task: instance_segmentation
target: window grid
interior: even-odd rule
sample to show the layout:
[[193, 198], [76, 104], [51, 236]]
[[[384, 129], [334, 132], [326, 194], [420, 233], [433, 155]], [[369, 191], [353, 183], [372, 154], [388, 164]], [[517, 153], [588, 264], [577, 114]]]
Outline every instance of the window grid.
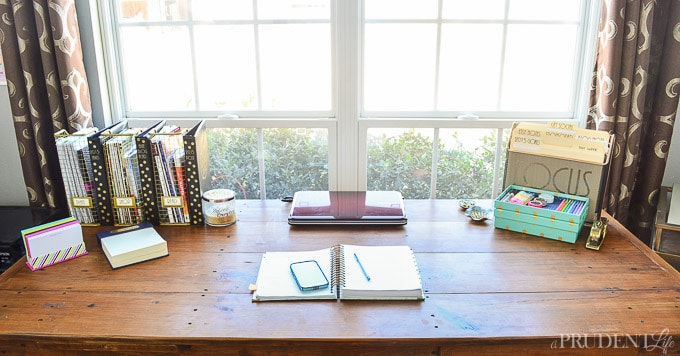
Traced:
[[[259, 127], [259, 149], [260, 185], [263, 189], [260, 198], [265, 199], [264, 162], [262, 128], [289, 127], [327, 128], [329, 133], [329, 186], [333, 189], [351, 190], [366, 188], [366, 134], [368, 129], [379, 127], [426, 127], [434, 129], [436, 138], [433, 147], [432, 175], [430, 197], [435, 198], [437, 182], [438, 144], [440, 128], [492, 128], [497, 130], [496, 158], [494, 165], [494, 195], [499, 191], [498, 184], [500, 173], [503, 130], [509, 128], [512, 122], [520, 119], [571, 121], [584, 121], [584, 117], [579, 118], [578, 113], [570, 112], [560, 114], [548, 113], [524, 113], [482, 112], [473, 114], [482, 120], [455, 120], [462, 112], [366, 112], [361, 108], [363, 67], [351, 57], [362, 58], [361, 41], [356, 40], [363, 38], [363, 27], [366, 22], [395, 22], [379, 20], [364, 21], [361, 0], [331, 0], [331, 20], [333, 75], [333, 109], [328, 112], [256, 112], [234, 113], [242, 118], [235, 120], [210, 120], [209, 127]], [[120, 30], [127, 26], [188, 26], [193, 49], [193, 26], [200, 24], [253, 24], [255, 31], [257, 67], [257, 95], [261, 97], [258, 32], [259, 24], [284, 23], [289, 21], [267, 20], [190, 21], [192, 16], [189, 10], [189, 21], [167, 21], [121, 22], [111, 21], [112, 17], [103, 20], [115, 37], [104, 41], [112, 44], [113, 52], [107, 56], [122, 64], [121, 49], [116, 45]], [[125, 96], [114, 96], [111, 112], [125, 118], [214, 118], [225, 112], [204, 111], [174, 112], [128, 112]], [[437, 22], [437, 44], [434, 107], [438, 106], [438, 84], [442, 24], [470, 22], [465, 20], [442, 20], [442, 8], [439, 0], [438, 20], [417, 20], [424, 23]], [[111, 93], [118, 93], [116, 86], [125, 87], [124, 76], [115, 73], [125, 74], [125, 68], [118, 64], [113, 66], [109, 80]], [[582, 77], [589, 63], [582, 58], [592, 52], [583, 46], [577, 52], [581, 66], [574, 74], [575, 80]], [[589, 14], [581, 18], [596, 18], [597, 7], [589, 1], [584, 1], [584, 10]], [[581, 37], [593, 37], [595, 25], [580, 24]], [[192, 54], [196, 108], [200, 104], [196, 81], [195, 54]], [[508, 20], [507, 0], [503, 31], [503, 55], [505, 50]], [[118, 13], [113, 0], [100, 13], [103, 18], [112, 11]], [[296, 23], [328, 23], [328, 21], [304, 20], [295, 20]], [[583, 90], [573, 101], [577, 104], [585, 95]], [[262, 100], [258, 100], [259, 109], [262, 109]], [[585, 39], [586, 45], [594, 39]], [[361, 14], [358, 21], [354, 14]], [[499, 94], [497, 106], [501, 99]], [[501, 81], [503, 71], [501, 66]]]
[[[461, 115], [469, 114], [469, 112], [460, 111], [438, 110], [439, 98], [439, 84], [441, 44], [442, 40], [441, 29], [444, 24], [498, 24], [502, 25], [501, 53], [496, 110], [491, 112], [477, 111], [473, 114], [480, 118], [511, 118], [515, 119], [524, 118], [529, 119], [552, 118], [559, 120], [572, 120], [578, 123], [579, 119], [574, 114], [574, 107], [578, 102], [576, 98], [578, 94], [572, 96], [568, 110], [560, 113], [552, 112], [505, 112], [501, 110], [501, 103], [503, 92], [503, 86], [507, 45], [508, 25], [525, 24], [539, 24], [552, 25], [559, 24], [578, 25], [578, 31], [577, 38], [586, 43], [590, 32], [587, 20], [592, 17], [591, 12], [594, 5], [588, 0], [583, 1], [581, 11], [582, 15], [579, 20], [568, 21], [546, 20], [518, 20], [509, 18], [509, 4], [510, 0], [506, 0], [504, 18], [492, 20], [446, 19], [442, 17], [442, 1], [439, 0], [438, 17], [434, 19], [367, 19], [362, 15], [362, 43], [365, 43], [365, 24], [433, 24], [437, 25], [436, 36], [436, 53], [434, 70], [434, 86], [433, 109], [429, 111], [400, 111], [402, 112], [369, 110], [362, 107], [361, 112], [361, 118], [388, 118], [392, 117], [405, 118], [422, 117], [455, 118]], [[590, 63], [582, 58], [589, 53], [579, 46], [576, 50], [573, 84], [576, 89], [581, 84], [579, 78], [583, 67]], [[365, 57], [361, 60], [365, 63]], [[362, 71], [362, 80], [364, 79]]]
[[[121, 32], [123, 28], [146, 27], [173, 27], [186, 28], [189, 35], [189, 45], [192, 59], [191, 68], [193, 80], [194, 110], [185, 110], [177, 112], [155, 111], [136, 111], [131, 109], [125, 94], [120, 95], [120, 101], [122, 116], [127, 117], [147, 118], [166, 117], [174, 118], [197, 117], [218, 117], [226, 113], [244, 117], [289, 118], [307, 117], [311, 118], [326, 117], [333, 117], [334, 110], [324, 111], [291, 111], [283, 112], [271, 110], [263, 110], [261, 73], [260, 38], [260, 25], [293, 24], [328, 24], [333, 22], [332, 17], [328, 20], [304, 19], [285, 20], [275, 19], [259, 19], [257, 15], [258, 11], [254, 11], [252, 20], [192, 20], [191, 0], [187, 0], [187, 20], [123, 20], [115, 0], [109, 0], [107, 11], [102, 11], [102, 14], [106, 12], [113, 14], [112, 20], [103, 21], [109, 23], [113, 37], [108, 40], [114, 45], [115, 66], [120, 73], [118, 85], [122, 88], [127, 88], [132, 84], [125, 74], [125, 69], [123, 65], [123, 49], [118, 44], [122, 36]], [[194, 35], [196, 26], [212, 26], [216, 27], [225, 25], [252, 25], [255, 57], [257, 97], [258, 109], [251, 111], [225, 111], [201, 110], [197, 69], [197, 64]], [[113, 92], [124, 93], [124, 90]]]

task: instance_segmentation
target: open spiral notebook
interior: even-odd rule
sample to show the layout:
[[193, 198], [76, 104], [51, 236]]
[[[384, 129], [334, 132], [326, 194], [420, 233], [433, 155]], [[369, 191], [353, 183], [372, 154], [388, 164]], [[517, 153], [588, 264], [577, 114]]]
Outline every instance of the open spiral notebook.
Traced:
[[[347, 299], [364, 300], [424, 300], [424, 295], [418, 266], [412, 249], [408, 246], [374, 246], [338, 245], [321, 250], [285, 252], [267, 252], [263, 254], [252, 301], [292, 300]], [[328, 288], [306, 291], [300, 290], [290, 270], [290, 263], [315, 259], [331, 283]]]

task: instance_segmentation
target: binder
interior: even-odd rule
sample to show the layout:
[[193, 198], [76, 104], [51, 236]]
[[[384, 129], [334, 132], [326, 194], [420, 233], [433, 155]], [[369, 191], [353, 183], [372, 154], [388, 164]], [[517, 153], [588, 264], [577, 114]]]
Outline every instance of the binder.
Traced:
[[205, 220], [202, 210], [202, 192], [211, 189], [210, 177], [207, 133], [205, 121], [201, 120], [184, 134], [183, 138], [185, 158], [184, 172], [185, 182], [191, 225], [205, 225]]
[[97, 226], [101, 224], [101, 220], [97, 206], [97, 198], [95, 192], [95, 172], [91, 162], [88, 143], [88, 136], [98, 130], [95, 128], [88, 128], [69, 135], [64, 129], [55, 134], [55, 143], [59, 160], [59, 164], [67, 200], [68, 208], [71, 215], [80, 221], [81, 224], [87, 226]]
[[146, 220], [155, 225], [159, 225], [160, 220], [156, 203], [157, 199], [153, 169], [151, 153], [151, 141], [150, 134], [156, 131], [165, 125], [165, 119], [155, 124], [135, 137], [136, 142], [142, 194], [142, 202]]
[[202, 211], [202, 191], [209, 186], [208, 152], [207, 145], [207, 133], [205, 129], [205, 122], [201, 120], [189, 129], [183, 129], [165, 122], [160, 123], [148, 131], [138, 135], [136, 139], [144, 200], [144, 208], [148, 221], [155, 225], [203, 225], [205, 221]]
[[146, 128], [133, 128], [127, 127], [118, 133], [105, 132], [100, 135], [100, 141], [102, 142], [104, 155], [108, 169], [107, 176], [109, 187], [109, 196], [112, 206], [114, 226], [126, 226], [138, 224], [146, 220], [143, 202], [143, 184], [141, 180], [138, 154], [136, 142], [136, 137], [156, 127], [158, 123]]
[[112, 204], [109, 195], [110, 190], [107, 175], [108, 170], [105, 158], [101, 135], [104, 133], [118, 133], [127, 128], [127, 121], [122, 121], [90, 135], [87, 138], [90, 159], [94, 176], [95, 203], [100, 219], [101, 225], [109, 226], [114, 225]]
[[161, 224], [175, 224], [188, 225], [188, 212], [186, 192], [183, 188], [184, 182], [182, 167], [184, 159], [184, 150], [181, 129], [175, 125], [167, 125], [151, 135], [151, 149], [152, 161], [157, 199], [159, 219]]

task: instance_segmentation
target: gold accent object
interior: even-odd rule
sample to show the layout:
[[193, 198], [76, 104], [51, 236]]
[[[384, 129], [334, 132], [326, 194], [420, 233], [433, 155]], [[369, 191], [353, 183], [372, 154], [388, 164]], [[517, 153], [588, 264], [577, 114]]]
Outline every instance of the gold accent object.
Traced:
[[605, 237], [608, 223], [608, 219], [600, 217], [600, 218], [594, 220], [591, 228], [589, 237], [586, 243], [586, 248], [594, 250], [599, 250], [602, 244]]

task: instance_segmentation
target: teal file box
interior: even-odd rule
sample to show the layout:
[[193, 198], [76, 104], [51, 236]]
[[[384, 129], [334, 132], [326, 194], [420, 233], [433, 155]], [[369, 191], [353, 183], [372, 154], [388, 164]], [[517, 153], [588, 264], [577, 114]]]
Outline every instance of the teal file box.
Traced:
[[[570, 243], [575, 243], [581, 229], [585, 223], [588, 212], [589, 198], [518, 186], [510, 185], [499, 196], [494, 203], [494, 226], [498, 228]], [[554, 202], [544, 207], [535, 207], [509, 202], [506, 198], [510, 193], [522, 191], [532, 194], [545, 194], [554, 196]], [[563, 199], [583, 206], [577, 211], [559, 211], [555, 209]]]

